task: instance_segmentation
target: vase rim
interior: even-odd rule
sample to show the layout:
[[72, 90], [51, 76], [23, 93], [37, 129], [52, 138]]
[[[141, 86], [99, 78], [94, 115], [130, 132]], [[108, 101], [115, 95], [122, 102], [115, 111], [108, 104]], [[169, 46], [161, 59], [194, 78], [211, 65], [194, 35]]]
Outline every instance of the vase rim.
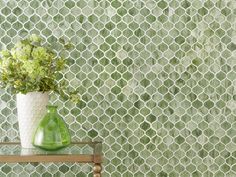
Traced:
[[40, 91], [31, 91], [33, 92], [22, 93], [20, 92], [16, 94], [19, 95], [23, 95], [36, 94], [47, 94], [48, 96], [49, 92], [50, 91], [44, 91], [46, 92]]

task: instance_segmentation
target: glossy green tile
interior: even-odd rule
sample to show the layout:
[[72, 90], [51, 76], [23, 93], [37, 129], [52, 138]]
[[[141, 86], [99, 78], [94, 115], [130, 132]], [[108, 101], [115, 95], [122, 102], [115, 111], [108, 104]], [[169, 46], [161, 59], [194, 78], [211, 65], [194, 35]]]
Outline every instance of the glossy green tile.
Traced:
[[[207, 0], [202, 2], [198, 0], [148, 1], [97, 1], [71, 0], [41, 1], [9, 1], [0, 1], [0, 48], [9, 48], [17, 40], [31, 33], [41, 34], [46, 43], [57, 42], [59, 37], [64, 37], [72, 42], [76, 46], [71, 52], [66, 53], [70, 58], [68, 63], [69, 67], [65, 74], [57, 78], [65, 77], [70, 85], [79, 90], [81, 102], [76, 106], [64, 102], [56, 95], [52, 95], [52, 102], [62, 106], [59, 112], [69, 124], [74, 140], [103, 140], [105, 158], [103, 176], [112, 176], [137, 177], [141, 176], [182, 177], [225, 177], [236, 175], [234, 146], [235, 142], [235, 95], [234, 91], [235, 73], [234, 53], [236, 49], [234, 37], [235, 31], [235, 1]], [[2, 164], [0, 176], [91, 176], [91, 166], [72, 164], [16, 164], [10, 165]], [[0, 108], [2, 141], [7, 140], [19, 140], [15, 106], [15, 98], [3, 90], [0, 94], [2, 107]], [[56, 50], [61, 46], [55, 46]]]

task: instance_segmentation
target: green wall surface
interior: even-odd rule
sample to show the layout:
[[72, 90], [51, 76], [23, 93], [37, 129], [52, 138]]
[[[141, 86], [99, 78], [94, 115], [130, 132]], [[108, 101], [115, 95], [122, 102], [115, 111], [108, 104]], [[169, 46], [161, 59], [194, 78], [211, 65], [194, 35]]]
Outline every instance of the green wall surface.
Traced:
[[[70, 41], [76, 46], [72, 51], [64, 54], [69, 57], [69, 66], [64, 76], [72, 87], [79, 90], [81, 101], [77, 106], [69, 102], [64, 102], [58, 95], [51, 94], [51, 102], [59, 106], [61, 115], [69, 125], [73, 141], [102, 140], [104, 157], [103, 177], [236, 177], [236, 171], [236, 60], [236, 0], [73, 0], [0, 0], [0, 48], [11, 48], [16, 41], [33, 33], [39, 34], [43, 36], [45, 43], [55, 43], [61, 36]], [[91, 176], [92, 165], [80, 165], [72, 163], [51, 163], [47, 164], [35, 163], [24, 163], [20, 164], [1, 164], [0, 176], [19, 177], [80, 177]], [[19, 137], [15, 96], [1, 89], [0, 94], [0, 141], [18, 141]], [[61, 46], [54, 45], [59, 50]]]

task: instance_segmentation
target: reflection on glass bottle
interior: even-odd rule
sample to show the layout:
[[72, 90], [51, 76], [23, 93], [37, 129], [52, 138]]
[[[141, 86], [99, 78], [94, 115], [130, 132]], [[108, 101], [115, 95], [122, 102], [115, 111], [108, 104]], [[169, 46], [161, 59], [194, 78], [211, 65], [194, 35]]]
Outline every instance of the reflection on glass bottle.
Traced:
[[66, 124], [62, 118], [58, 115], [57, 110], [57, 106], [47, 106], [47, 113], [45, 116], [41, 121], [36, 129], [33, 139], [33, 145], [40, 148], [47, 150], [56, 150], [64, 147], [70, 144], [71, 142], [69, 131]]

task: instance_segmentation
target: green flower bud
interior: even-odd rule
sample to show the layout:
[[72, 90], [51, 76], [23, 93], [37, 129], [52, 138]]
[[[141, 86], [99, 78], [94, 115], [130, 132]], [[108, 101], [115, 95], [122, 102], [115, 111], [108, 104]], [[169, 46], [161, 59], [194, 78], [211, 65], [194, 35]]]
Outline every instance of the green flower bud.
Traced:
[[6, 58], [11, 56], [11, 53], [7, 50], [2, 50], [0, 53], [0, 54], [2, 57], [6, 57]]
[[32, 52], [32, 54], [31, 54], [34, 60], [44, 60], [49, 57], [48, 56], [47, 50], [43, 47], [35, 47]]
[[42, 39], [37, 35], [36, 34], [32, 34], [29, 38], [31, 42], [40, 43]]

